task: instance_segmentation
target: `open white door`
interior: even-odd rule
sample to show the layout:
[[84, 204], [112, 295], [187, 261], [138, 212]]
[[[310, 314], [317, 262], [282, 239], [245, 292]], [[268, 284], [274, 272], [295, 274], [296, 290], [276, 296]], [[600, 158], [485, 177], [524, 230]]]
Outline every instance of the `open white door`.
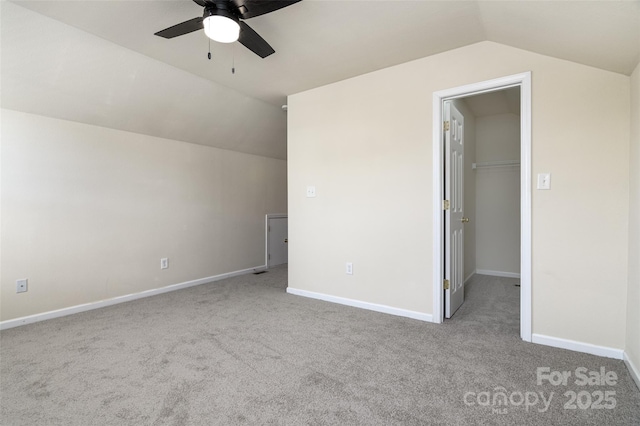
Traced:
[[445, 317], [450, 319], [464, 301], [464, 223], [469, 221], [464, 215], [464, 118], [450, 101], [444, 101], [445, 173], [445, 229], [445, 266], [444, 270], [445, 286]]

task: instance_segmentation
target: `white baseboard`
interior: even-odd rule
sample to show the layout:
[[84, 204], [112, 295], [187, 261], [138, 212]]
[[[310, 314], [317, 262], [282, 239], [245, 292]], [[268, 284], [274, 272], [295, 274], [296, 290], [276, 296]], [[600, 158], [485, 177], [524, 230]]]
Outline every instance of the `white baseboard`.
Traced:
[[637, 365], [636, 366], [625, 351], [624, 353], [624, 362], [628, 369], [630, 374], [639, 390], [640, 390], [640, 369]]
[[520, 273], [508, 272], [501, 271], [485, 270], [478, 269], [474, 272], [481, 275], [486, 275], [500, 277], [515, 278], [519, 278], [521, 277]]
[[587, 343], [537, 334], [532, 334], [532, 343], [540, 344], [574, 351], [621, 360], [623, 359], [624, 351], [620, 349], [613, 348], [595, 345]]
[[0, 322], [0, 330], [3, 330], [42, 321], [61, 317], [96, 309], [143, 298], [179, 290], [249, 273], [266, 269], [266, 265], [262, 265], [254, 268], [250, 268], [185, 282], [155, 289], [147, 290], [142, 292], [125, 295], [95, 302], [88, 303], [32, 315], [4, 321]]
[[287, 289], [287, 293], [291, 294], [325, 301], [349, 306], [394, 315], [429, 322], [433, 322], [433, 318], [431, 314], [422, 313], [393, 307], [385, 305], [376, 304], [367, 302], [319, 293], [288, 287]]

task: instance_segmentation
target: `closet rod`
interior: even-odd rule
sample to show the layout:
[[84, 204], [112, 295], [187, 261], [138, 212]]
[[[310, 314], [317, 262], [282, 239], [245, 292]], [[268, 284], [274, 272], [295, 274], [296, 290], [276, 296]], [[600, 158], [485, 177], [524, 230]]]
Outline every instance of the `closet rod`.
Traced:
[[510, 160], [508, 161], [498, 161], [484, 162], [472, 163], [472, 169], [484, 168], [503, 167], [513, 167], [520, 166], [520, 161], [514, 160]]

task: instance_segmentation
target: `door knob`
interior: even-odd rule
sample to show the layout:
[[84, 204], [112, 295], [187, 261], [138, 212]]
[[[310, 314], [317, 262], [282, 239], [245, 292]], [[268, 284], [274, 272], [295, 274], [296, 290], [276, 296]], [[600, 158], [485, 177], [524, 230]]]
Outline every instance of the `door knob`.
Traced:
[[467, 223], [469, 222], [469, 218], [465, 217], [464, 216], [461, 220], [462, 223]]
[[288, 239], [286, 239], [285, 238], [284, 243], [288, 243]]

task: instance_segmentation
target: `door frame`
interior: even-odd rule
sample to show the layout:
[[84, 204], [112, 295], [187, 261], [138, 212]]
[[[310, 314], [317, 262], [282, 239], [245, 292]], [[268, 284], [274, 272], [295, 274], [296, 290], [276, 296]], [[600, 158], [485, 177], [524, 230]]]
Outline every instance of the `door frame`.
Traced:
[[266, 214], [265, 217], [265, 269], [269, 269], [269, 220], [271, 219], [284, 218], [288, 218], [288, 214]]
[[433, 99], [433, 245], [433, 322], [442, 323], [444, 319], [443, 295], [444, 263], [444, 212], [442, 205], [444, 188], [443, 102], [448, 100], [520, 86], [521, 99], [520, 104], [520, 142], [521, 146], [520, 171], [521, 207], [520, 228], [521, 239], [520, 272], [520, 333], [522, 340], [532, 342], [532, 209], [531, 164], [531, 72], [522, 73], [434, 92]]

